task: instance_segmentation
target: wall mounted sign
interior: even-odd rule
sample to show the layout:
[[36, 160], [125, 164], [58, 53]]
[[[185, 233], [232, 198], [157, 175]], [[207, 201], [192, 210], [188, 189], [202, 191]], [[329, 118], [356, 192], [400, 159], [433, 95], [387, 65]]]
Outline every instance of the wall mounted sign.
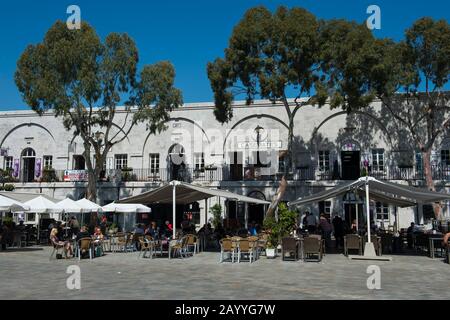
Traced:
[[86, 170], [65, 170], [64, 173], [64, 181], [67, 182], [83, 182], [88, 180], [88, 174]]
[[240, 149], [252, 149], [256, 150], [260, 149], [281, 149], [282, 147], [282, 141], [278, 141], [274, 142], [270, 141], [263, 141], [259, 143], [259, 148], [257, 142], [240, 142], [237, 144], [237, 148]]

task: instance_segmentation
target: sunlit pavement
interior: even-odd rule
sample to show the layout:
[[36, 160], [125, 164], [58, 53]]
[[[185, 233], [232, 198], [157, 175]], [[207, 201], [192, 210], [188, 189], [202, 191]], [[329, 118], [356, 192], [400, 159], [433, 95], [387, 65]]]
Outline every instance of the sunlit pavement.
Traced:
[[[198, 299], [345, 299], [449, 299], [450, 267], [439, 258], [431, 259], [425, 256], [393, 256], [393, 262], [365, 261], [351, 261], [340, 254], [327, 254], [321, 262], [294, 262], [282, 261], [280, 257], [274, 260], [268, 259], [264, 256], [252, 264], [247, 262], [235, 263], [227, 262], [219, 263], [219, 253], [202, 253], [186, 259], [171, 259], [163, 258], [149, 259], [139, 258], [137, 253], [111, 253], [91, 261], [89, 259], [49, 260], [51, 248], [26, 249], [26, 251], [0, 251], [0, 299], [179, 299], [183, 300]], [[69, 290], [66, 283], [71, 274], [67, 274], [67, 268], [72, 265], [79, 265], [81, 273], [81, 290]], [[379, 266], [381, 271], [381, 290], [369, 290], [366, 281], [372, 275], [366, 272], [370, 265]]]

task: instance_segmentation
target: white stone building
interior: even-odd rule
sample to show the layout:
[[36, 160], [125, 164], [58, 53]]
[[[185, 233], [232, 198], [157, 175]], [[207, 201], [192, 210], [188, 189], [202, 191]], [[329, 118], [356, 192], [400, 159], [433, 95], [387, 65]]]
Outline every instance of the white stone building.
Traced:
[[[284, 168], [288, 137], [288, 119], [284, 106], [265, 101], [257, 101], [250, 107], [239, 101], [234, 105], [234, 116], [231, 122], [223, 125], [217, 122], [214, 116], [212, 103], [187, 104], [172, 112], [166, 131], [156, 135], [149, 134], [144, 123], [137, 125], [122, 143], [113, 147], [106, 162], [106, 171], [99, 185], [99, 203], [103, 205], [118, 199], [148, 191], [174, 179], [220, 188], [270, 201], [275, 194]], [[333, 186], [344, 180], [353, 180], [360, 177], [364, 161], [368, 161], [370, 174], [378, 178], [411, 185], [424, 185], [421, 157], [407, 139], [396, 136], [389, 121], [374, 115], [380, 110], [380, 103], [375, 102], [369, 111], [350, 116], [340, 110], [310, 106], [302, 108], [295, 117], [294, 170], [289, 175], [289, 187], [284, 200], [289, 201]], [[55, 198], [71, 197], [76, 200], [85, 195], [83, 146], [81, 139], [65, 129], [61, 121], [50, 112], [40, 117], [32, 111], [0, 112], [0, 168], [12, 171], [16, 191], [42, 193]], [[398, 209], [375, 202], [371, 209], [378, 224], [393, 225], [404, 228], [412, 221], [423, 223], [430, 214], [428, 207]], [[332, 199], [307, 208], [316, 214], [320, 212], [340, 215], [348, 222], [354, 219], [357, 205], [361, 216], [364, 211], [363, 199], [354, 199], [350, 194], [340, 199]], [[448, 190], [450, 174], [450, 140], [444, 139], [436, 144], [433, 156], [433, 168], [439, 191]], [[243, 204], [225, 203], [223, 199], [210, 199], [209, 207], [219, 200], [228, 210], [228, 215], [243, 222], [262, 222], [265, 210], [262, 205], [249, 205], [246, 211]], [[199, 225], [205, 222], [204, 204], [200, 203], [181, 208], [180, 212], [192, 212], [194, 221]], [[141, 217], [137, 220], [155, 219], [161, 221], [170, 216], [170, 208], [154, 205], [153, 213], [148, 217]], [[117, 123], [125, 121], [125, 113], [117, 112]], [[443, 211], [449, 217], [448, 205]]]

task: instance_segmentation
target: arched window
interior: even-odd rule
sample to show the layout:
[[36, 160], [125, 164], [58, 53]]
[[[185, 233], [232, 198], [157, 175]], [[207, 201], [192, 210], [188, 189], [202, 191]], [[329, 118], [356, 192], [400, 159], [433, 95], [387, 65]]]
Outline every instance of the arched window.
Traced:
[[36, 153], [35, 152], [32, 148], [27, 148], [22, 151], [22, 157], [25, 158], [29, 158], [36, 157]]

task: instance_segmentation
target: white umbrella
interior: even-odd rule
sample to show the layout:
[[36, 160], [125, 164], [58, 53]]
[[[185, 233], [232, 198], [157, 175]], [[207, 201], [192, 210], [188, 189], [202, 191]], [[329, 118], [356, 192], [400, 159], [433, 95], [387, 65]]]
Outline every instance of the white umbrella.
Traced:
[[0, 211], [3, 212], [11, 212], [9, 211], [15, 212], [19, 212], [28, 211], [29, 207], [26, 205], [20, 202], [4, 196], [0, 195]]
[[99, 205], [85, 198], [77, 201], [75, 202], [83, 209], [87, 211], [93, 212], [97, 212], [101, 211], [102, 207]]
[[113, 202], [113, 203], [107, 205], [102, 207], [103, 212], [113, 212], [124, 213], [124, 220], [123, 218], [124, 227], [125, 229], [125, 213], [149, 213], [151, 212], [151, 208], [141, 204], [118, 204]]
[[84, 211], [82, 207], [73, 200], [69, 198], [67, 198], [63, 200], [57, 203], [56, 202], [56, 207], [63, 210], [66, 213], [80, 213]]
[[38, 196], [38, 197], [24, 203], [25, 205], [29, 206], [29, 210], [32, 212], [37, 213], [60, 213], [63, 211], [62, 209], [57, 207], [56, 204], [42, 196]]

